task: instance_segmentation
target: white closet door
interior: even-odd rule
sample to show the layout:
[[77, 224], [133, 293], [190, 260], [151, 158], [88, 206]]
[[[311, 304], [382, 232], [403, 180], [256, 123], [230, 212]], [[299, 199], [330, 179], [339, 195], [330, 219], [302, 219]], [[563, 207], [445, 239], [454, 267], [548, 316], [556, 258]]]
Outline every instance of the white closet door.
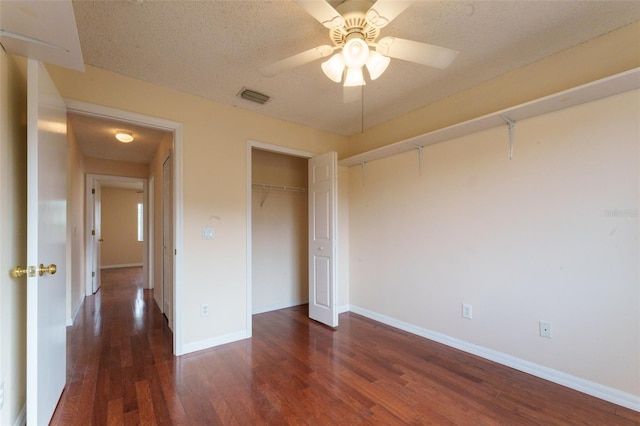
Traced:
[[337, 153], [332, 152], [309, 159], [309, 264], [309, 317], [332, 327], [338, 327], [336, 264], [337, 254]]

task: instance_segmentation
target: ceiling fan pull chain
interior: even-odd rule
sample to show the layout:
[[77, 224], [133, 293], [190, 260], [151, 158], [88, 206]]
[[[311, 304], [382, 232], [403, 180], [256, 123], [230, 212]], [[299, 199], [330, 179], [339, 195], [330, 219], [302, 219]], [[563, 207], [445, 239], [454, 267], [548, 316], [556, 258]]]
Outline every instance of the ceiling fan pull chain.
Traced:
[[364, 134], [364, 85], [361, 86], [361, 133]]

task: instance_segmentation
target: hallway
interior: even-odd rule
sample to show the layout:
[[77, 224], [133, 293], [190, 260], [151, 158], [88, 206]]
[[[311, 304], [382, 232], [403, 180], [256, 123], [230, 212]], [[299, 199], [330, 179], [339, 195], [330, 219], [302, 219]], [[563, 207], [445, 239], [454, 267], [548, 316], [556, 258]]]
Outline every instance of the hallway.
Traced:
[[101, 290], [95, 295], [86, 298], [74, 326], [68, 328], [68, 364], [67, 385], [51, 423], [55, 425], [177, 425], [386, 424], [488, 425], [507, 424], [551, 425], [578, 424], [637, 425], [640, 420], [638, 413], [350, 313], [341, 314], [339, 331], [309, 320], [306, 304], [253, 316], [254, 337], [175, 358], [171, 355], [172, 336], [150, 290], [143, 290], [141, 268], [104, 269]]
[[151, 386], [159, 381], [173, 359], [172, 352], [172, 334], [153, 299], [153, 290], [143, 290], [142, 285], [142, 267], [105, 269], [101, 273], [102, 287], [95, 295], [87, 297], [76, 319], [75, 325], [67, 330], [67, 384], [51, 423], [53, 425], [72, 425], [107, 424], [107, 418], [110, 424], [138, 424], [153, 418]]

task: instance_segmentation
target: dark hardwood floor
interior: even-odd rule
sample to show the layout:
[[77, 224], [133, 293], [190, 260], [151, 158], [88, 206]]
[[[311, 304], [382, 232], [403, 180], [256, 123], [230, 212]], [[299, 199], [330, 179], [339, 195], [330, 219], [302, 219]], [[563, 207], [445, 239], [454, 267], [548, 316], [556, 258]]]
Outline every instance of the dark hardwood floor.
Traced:
[[104, 270], [101, 291], [86, 299], [74, 326], [68, 329], [68, 383], [52, 421], [52, 425], [127, 425], [132, 424], [223, 425], [292, 424], [335, 425], [377, 424], [536, 425], [584, 424], [601, 425], [640, 425], [640, 413], [626, 409], [375, 322], [351, 313], [341, 315], [339, 330], [332, 330], [308, 319], [306, 305], [253, 316], [253, 338], [176, 358], [171, 355], [172, 335], [149, 290], [141, 289], [141, 272], [139, 268]]

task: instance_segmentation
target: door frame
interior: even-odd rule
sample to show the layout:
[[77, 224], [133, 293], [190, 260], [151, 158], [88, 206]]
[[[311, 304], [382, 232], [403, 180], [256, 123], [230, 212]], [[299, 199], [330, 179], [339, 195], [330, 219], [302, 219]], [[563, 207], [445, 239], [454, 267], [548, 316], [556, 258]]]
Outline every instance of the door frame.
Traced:
[[174, 316], [173, 349], [174, 355], [184, 355], [183, 314], [182, 304], [184, 287], [183, 282], [183, 266], [184, 262], [183, 251], [184, 230], [183, 217], [183, 123], [117, 109], [70, 99], [64, 99], [68, 111], [101, 118], [112, 119], [172, 132], [173, 136], [173, 214], [173, 237], [175, 250], [173, 275], [174, 291], [173, 310]]
[[[152, 232], [151, 222], [149, 220], [149, 200], [148, 179], [144, 178], [125, 177], [108, 175], [90, 174], [86, 174], [85, 196], [86, 214], [86, 224], [85, 259], [86, 283], [85, 293], [88, 297], [93, 294], [91, 269], [94, 252], [91, 248], [93, 240], [92, 229], [90, 218], [95, 216], [95, 202], [90, 202], [92, 193], [91, 190], [105, 181], [118, 182], [129, 182], [142, 183], [143, 191], [144, 221], [143, 262], [143, 288], [151, 288], [151, 281], [149, 281], [149, 271], [153, 269], [153, 258], [148, 257], [150, 243], [149, 236]], [[98, 258], [97, 263], [98, 265], [96, 274], [100, 273], [100, 262]], [[100, 191], [96, 191], [96, 195], [100, 195]], [[92, 254], [91, 258], [88, 253]]]
[[247, 140], [247, 152], [246, 156], [247, 160], [246, 166], [247, 174], [247, 187], [246, 191], [247, 197], [247, 232], [246, 279], [246, 337], [249, 338], [252, 336], [252, 245], [252, 149], [256, 149], [308, 159], [319, 154], [276, 145], [252, 140]]
[[145, 205], [145, 209], [144, 214], [146, 222], [144, 238], [148, 243], [146, 249], [146, 254], [149, 261], [149, 267], [147, 273], [148, 284], [147, 288], [154, 289], [154, 272], [155, 266], [153, 261], [154, 257], [154, 252], [153, 248], [154, 244], [154, 228], [155, 224], [154, 219], [154, 204], [155, 200], [154, 195], [154, 190], [155, 180], [153, 176], [147, 180], [147, 193], [145, 199], [148, 205]]
[[[159, 286], [161, 291], [160, 300], [160, 308], [168, 322], [169, 327], [173, 332], [174, 326], [175, 328], [173, 306], [171, 307], [170, 318], [167, 315], [167, 310], [165, 307], [166, 296], [165, 289], [165, 278], [167, 275], [165, 269], [165, 243], [166, 239], [164, 234], [165, 220], [164, 187], [165, 174], [164, 165], [168, 162], [172, 167], [172, 150], [169, 150], [162, 160], [161, 188], [160, 189], [162, 194], [161, 217], [161, 221], [158, 225], [162, 231], [162, 239], [161, 244], [163, 248], [162, 251], [160, 271], [161, 269], [160, 279], [161, 281]], [[171, 169], [169, 175], [172, 183], [173, 181], [173, 171]], [[172, 302], [175, 295], [176, 294], [172, 294]], [[171, 216], [172, 227], [174, 222]], [[170, 242], [175, 246], [174, 241]]]

